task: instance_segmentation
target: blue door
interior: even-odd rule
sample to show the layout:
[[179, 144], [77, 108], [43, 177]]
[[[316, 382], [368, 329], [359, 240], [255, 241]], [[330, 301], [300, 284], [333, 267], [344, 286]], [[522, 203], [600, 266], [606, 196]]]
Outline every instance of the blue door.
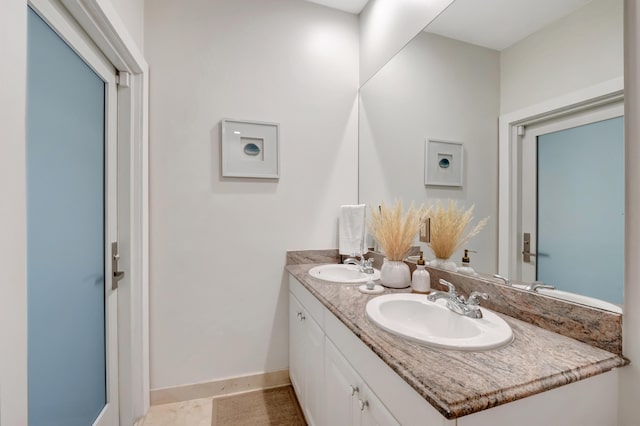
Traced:
[[92, 424], [106, 404], [105, 303], [105, 82], [30, 8], [28, 16], [27, 167], [28, 368], [29, 421], [30, 426], [86, 426]]
[[617, 117], [538, 136], [537, 145], [537, 207], [537, 279], [563, 290], [588, 296], [622, 305], [624, 274], [624, 150], [623, 117]]

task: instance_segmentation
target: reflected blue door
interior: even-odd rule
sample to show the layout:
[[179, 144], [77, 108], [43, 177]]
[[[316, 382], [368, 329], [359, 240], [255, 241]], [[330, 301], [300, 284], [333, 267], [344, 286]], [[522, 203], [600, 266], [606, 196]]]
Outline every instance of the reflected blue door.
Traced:
[[618, 304], [623, 301], [624, 249], [624, 150], [623, 117], [619, 117], [539, 136], [537, 145], [538, 173], [537, 279], [566, 291], [582, 294]]
[[105, 84], [70, 47], [30, 8], [28, 16], [27, 125], [27, 190], [28, 366], [29, 426], [86, 426], [92, 424], [105, 405], [106, 395], [105, 332], [105, 276], [104, 257], [105, 237], [104, 174]]

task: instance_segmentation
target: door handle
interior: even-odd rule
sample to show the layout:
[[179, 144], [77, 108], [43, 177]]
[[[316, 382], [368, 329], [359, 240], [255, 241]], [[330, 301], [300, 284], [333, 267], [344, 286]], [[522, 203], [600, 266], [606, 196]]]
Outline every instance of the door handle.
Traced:
[[359, 405], [360, 411], [364, 411], [365, 408], [368, 407], [369, 404], [368, 401], [360, 399], [359, 400]]
[[118, 287], [118, 282], [123, 279], [125, 275], [125, 271], [118, 271], [118, 263], [120, 256], [118, 250], [118, 243], [113, 241], [111, 245], [112, 261], [112, 275], [111, 279], [112, 285], [112, 290], [116, 290]]
[[523, 249], [521, 253], [523, 256], [523, 262], [530, 262], [530, 257], [550, 257], [549, 253], [538, 252], [533, 254], [530, 250], [530, 245], [531, 233], [523, 233]]
[[522, 252], [523, 258], [522, 257], [523, 262], [529, 263], [531, 261], [531, 257], [535, 257], [538, 255], [530, 252], [531, 233], [524, 233], [523, 236], [523, 248]]

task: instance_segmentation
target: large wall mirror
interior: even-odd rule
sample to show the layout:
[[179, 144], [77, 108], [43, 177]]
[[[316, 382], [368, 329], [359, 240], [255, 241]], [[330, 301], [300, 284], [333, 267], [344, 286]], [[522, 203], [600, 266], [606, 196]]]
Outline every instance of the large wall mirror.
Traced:
[[[372, 207], [397, 200], [430, 204], [451, 198], [468, 207], [475, 205], [475, 219], [490, 217], [487, 227], [464, 247], [474, 251], [471, 266], [481, 273], [491, 275], [498, 272], [520, 282], [542, 281], [557, 288], [539, 292], [615, 310], [622, 304], [624, 249], [623, 23], [623, 0], [456, 0], [360, 88], [359, 117], [359, 201]], [[425, 151], [430, 141], [456, 142], [463, 146], [462, 185], [453, 186], [425, 184]], [[427, 258], [433, 256], [426, 244], [419, 242]], [[459, 264], [462, 251], [452, 258]]]

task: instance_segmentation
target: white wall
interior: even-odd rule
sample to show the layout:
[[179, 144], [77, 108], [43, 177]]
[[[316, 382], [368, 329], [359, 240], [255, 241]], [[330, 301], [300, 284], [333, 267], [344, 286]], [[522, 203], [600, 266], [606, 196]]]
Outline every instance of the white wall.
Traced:
[[[2, 132], [2, 153], [0, 157], [0, 233], [0, 267], [3, 275], [0, 287], [1, 294], [0, 301], [0, 425], [27, 425], [27, 370], [26, 257], [26, 175], [25, 152], [26, 135], [25, 131], [26, 115], [26, 74], [27, 0], [2, 0], [0, 6], [0, 81], [12, 83], [0, 85], [0, 128]], [[132, 33], [142, 32], [142, 21], [138, 18], [130, 18], [126, 11], [116, 8]], [[138, 8], [143, 4], [143, 0], [134, 0]], [[109, 4], [109, 0], [99, 0], [104, 4]]]
[[[288, 368], [288, 292], [284, 269], [286, 250], [337, 247], [337, 207], [357, 201], [357, 149], [358, 17], [299, 0], [191, 0], [183, 2], [156, 0], [146, 3], [145, 20], [146, 56], [150, 65], [151, 273], [150, 281], [151, 389], [188, 384]], [[279, 181], [220, 177], [220, 120], [226, 117], [281, 123], [281, 176]]]
[[404, 0], [370, 0], [360, 15], [360, 85], [364, 84], [372, 76], [386, 63], [409, 42], [449, 5], [454, 0], [434, 0], [426, 1]]
[[623, 0], [594, 0], [575, 12], [524, 39], [501, 52], [501, 113], [507, 113], [600, 83], [623, 75], [623, 42], [622, 38]]
[[145, 0], [109, 0], [127, 28], [134, 41], [142, 53], [144, 50], [144, 8]]
[[[360, 119], [360, 202], [375, 206], [382, 200], [389, 203], [400, 197], [406, 205], [413, 200], [430, 204], [439, 199], [452, 198], [469, 207], [474, 203], [476, 220], [490, 215], [488, 226], [465, 246], [479, 253], [472, 255], [472, 266], [478, 271], [494, 273], [497, 269], [497, 121], [499, 111], [499, 52], [431, 34], [422, 32], [361, 88]], [[424, 142], [427, 137], [463, 142], [465, 151], [465, 175], [463, 188], [425, 187], [424, 182]], [[423, 248], [426, 257], [434, 257], [425, 244]], [[460, 251], [453, 258], [459, 265], [462, 255]]]
[[640, 161], [640, 124], [637, 119], [630, 119], [640, 114], [640, 8], [636, 0], [625, 0], [625, 117], [625, 126], [626, 194], [625, 285], [623, 331], [623, 353], [631, 361], [630, 365], [621, 370], [619, 394], [619, 418], [621, 426], [632, 426], [638, 424], [638, 397], [640, 393], [640, 309], [640, 261], [640, 219], [640, 169], [637, 165]]

